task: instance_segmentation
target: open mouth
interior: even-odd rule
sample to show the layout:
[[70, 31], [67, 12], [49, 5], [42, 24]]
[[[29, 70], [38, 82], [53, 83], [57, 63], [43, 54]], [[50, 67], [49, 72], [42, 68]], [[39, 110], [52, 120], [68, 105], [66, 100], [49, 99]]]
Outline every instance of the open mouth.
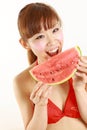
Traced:
[[48, 51], [47, 50], [47, 54], [50, 56], [53, 56], [57, 54], [58, 54], [59, 50], [57, 47], [56, 49]]

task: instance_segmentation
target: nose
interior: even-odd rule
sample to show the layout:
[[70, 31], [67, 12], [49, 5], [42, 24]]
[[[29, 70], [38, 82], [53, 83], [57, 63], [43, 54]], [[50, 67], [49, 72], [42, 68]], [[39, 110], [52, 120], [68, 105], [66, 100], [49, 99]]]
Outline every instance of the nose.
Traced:
[[55, 39], [53, 35], [54, 34], [49, 33], [48, 35], [47, 33], [47, 46], [54, 45], [55, 43]]

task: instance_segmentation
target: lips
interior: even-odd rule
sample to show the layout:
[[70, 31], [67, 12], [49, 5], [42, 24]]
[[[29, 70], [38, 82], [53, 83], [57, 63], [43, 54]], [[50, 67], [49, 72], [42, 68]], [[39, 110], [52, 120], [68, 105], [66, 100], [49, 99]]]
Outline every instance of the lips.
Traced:
[[56, 48], [51, 50], [50, 50], [46, 52], [49, 56], [53, 56], [57, 54], [58, 54], [59, 50], [60, 49]]

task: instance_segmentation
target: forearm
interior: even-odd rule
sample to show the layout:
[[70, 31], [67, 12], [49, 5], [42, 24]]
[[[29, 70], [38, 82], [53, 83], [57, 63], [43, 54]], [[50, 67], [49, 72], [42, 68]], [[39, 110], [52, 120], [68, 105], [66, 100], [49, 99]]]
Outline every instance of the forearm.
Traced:
[[35, 107], [33, 116], [30, 122], [27, 126], [26, 130], [46, 130], [47, 126], [47, 105], [43, 106], [38, 106], [36, 105]]
[[79, 111], [82, 118], [87, 125], [87, 91], [83, 88], [79, 88], [81, 89], [75, 89], [75, 93], [78, 106]]

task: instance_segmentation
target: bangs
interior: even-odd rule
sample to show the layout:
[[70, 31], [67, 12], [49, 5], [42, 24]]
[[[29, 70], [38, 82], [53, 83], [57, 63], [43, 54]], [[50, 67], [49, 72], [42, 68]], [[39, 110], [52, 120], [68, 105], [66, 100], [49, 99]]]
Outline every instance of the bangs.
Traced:
[[29, 27], [28, 30], [29, 28], [30, 37], [31, 37], [37, 33], [39, 33], [41, 30], [43, 26], [44, 30], [45, 30], [49, 29], [53, 27], [55, 23], [60, 22], [60, 20], [57, 16], [55, 13], [55, 15], [52, 13], [45, 11], [44, 13], [43, 11], [43, 15], [41, 12], [35, 13], [38, 15], [36, 16], [33, 18], [32, 17], [32, 22]]
[[19, 24], [18, 22], [19, 28], [20, 33], [21, 31], [21, 36], [25, 39], [27, 39], [31, 37], [37, 33], [39, 33], [41, 31], [42, 27], [46, 30], [52, 28], [55, 23], [59, 22], [61, 26], [61, 21], [59, 16], [58, 15], [54, 10], [54, 9], [44, 4], [38, 3], [37, 4], [36, 2], [35, 7], [33, 3], [32, 6], [29, 8], [28, 6], [25, 13], [25, 10], [24, 13], [21, 18], [23, 19], [20, 20], [19, 18]]

